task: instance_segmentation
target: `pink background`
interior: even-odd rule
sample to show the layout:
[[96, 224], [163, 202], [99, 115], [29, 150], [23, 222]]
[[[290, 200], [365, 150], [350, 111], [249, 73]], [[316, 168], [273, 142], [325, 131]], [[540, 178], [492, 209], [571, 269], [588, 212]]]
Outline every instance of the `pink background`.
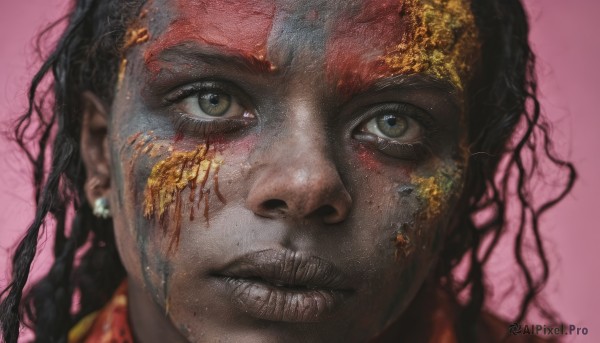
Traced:
[[[600, 269], [597, 265], [600, 261], [600, 228], [595, 222], [600, 186], [598, 150], [600, 146], [600, 116], [598, 112], [600, 69], [597, 65], [600, 52], [599, 28], [597, 15], [600, 11], [600, 3], [596, 0], [526, 0], [532, 20], [532, 43], [539, 57], [542, 101], [545, 111], [553, 122], [558, 151], [576, 163], [580, 177], [573, 193], [554, 211], [544, 218], [543, 227], [547, 234], [551, 260], [554, 261], [553, 274], [546, 295], [548, 302], [555, 307], [567, 323], [584, 326], [590, 330], [587, 337], [572, 337], [567, 341], [580, 342], [600, 342], [600, 294]], [[38, 0], [16, 1], [0, 0], [0, 119], [4, 124], [23, 110], [27, 83], [34, 70], [35, 62], [32, 53], [33, 37], [44, 24], [59, 17], [66, 7], [66, 0]], [[23, 232], [33, 215], [32, 191], [26, 186], [31, 171], [17, 151], [4, 137], [0, 137], [0, 286], [5, 286], [7, 277], [7, 255], [16, 240]], [[34, 276], [45, 270], [46, 263], [39, 262], [34, 265]]]

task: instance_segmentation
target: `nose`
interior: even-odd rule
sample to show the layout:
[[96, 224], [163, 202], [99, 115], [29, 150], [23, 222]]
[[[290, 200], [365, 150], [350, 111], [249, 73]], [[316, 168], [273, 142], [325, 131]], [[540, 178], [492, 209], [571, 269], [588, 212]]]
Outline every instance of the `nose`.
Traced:
[[324, 223], [331, 224], [342, 222], [349, 214], [352, 204], [352, 199], [343, 182], [329, 151], [324, 133], [319, 133], [315, 126], [308, 128], [289, 130], [287, 134], [278, 135], [285, 138], [274, 139], [263, 160], [256, 171], [256, 178], [250, 189], [246, 202], [246, 206], [259, 216], [269, 218], [306, 219], [312, 217], [320, 218]]

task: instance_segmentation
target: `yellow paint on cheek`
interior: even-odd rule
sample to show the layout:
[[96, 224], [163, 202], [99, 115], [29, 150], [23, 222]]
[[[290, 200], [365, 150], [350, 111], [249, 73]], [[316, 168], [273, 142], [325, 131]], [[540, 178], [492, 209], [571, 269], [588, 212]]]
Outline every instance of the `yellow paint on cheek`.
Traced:
[[479, 50], [479, 44], [475, 20], [471, 11], [469, 0], [406, 0], [404, 5], [407, 12], [410, 28], [404, 36], [399, 44], [388, 51], [384, 59], [392, 74], [411, 74], [424, 73], [440, 79], [450, 81], [459, 89], [463, 89], [471, 67]]
[[147, 181], [144, 198], [144, 216], [149, 219], [154, 218], [160, 222], [165, 230], [173, 229], [173, 238], [168, 249], [170, 250], [177, 246], [181, 229], [182, 213], [185, 207], [183, 202], [182, 193], [185, 189], [189, 189], [190, 193], [189, 199], [190, 220], [194, 220], [195, 207], [199, 208], [204, 197], [204, 216], [208, 223], [208, 197], [211, 191], [206, 186], [209, 175], [213, 175], [215, 192], [220, 200], [224, 201], [218, 189], [217, 176], [219, 168], [223, 161], [214, 151], [209, 152], [207, 145], [200, 145], [192, 151], [173, 151], [168, 157], [154, 165]]
[[433, 175], [428, 177], [414, 176], [411, 177], [411, 182], [417, 186], [416, 189], [418, 198], [423, 200], [426, 207], [422, 218], [426, 220], [433, 219], [440, 216], [447, 208], [449, 200], [458, 188], [462, 174], [460, 169], [441, 168]]

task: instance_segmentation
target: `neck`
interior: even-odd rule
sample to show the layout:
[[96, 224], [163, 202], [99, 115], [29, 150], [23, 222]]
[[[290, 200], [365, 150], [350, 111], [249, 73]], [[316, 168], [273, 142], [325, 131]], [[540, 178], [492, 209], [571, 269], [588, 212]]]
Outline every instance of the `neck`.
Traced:
[[370, 343], [396, 342], [400, 341], [404, 342], [453, 343], [457, 342], [455, 334], [454, 323], [456, 312], [453, 302], [444, 291], [426, 282], [421, 289], [406, 311], [376, 339]]
[[136, 342], [153, 343], [166, 342], [179, 343], [177, 342], [188, 343], [187, 339], [174, 327], [169, 317], [159, 305], [154, 301], [148, 291], [142, 287], [133, 280], [129, 279], [128, 284], [129, 319], [131, 324], [131, 330]]

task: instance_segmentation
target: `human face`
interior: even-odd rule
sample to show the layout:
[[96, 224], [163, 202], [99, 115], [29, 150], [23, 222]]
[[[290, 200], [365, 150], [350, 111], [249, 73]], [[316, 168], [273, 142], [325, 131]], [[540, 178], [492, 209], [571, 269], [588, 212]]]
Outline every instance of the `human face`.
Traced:
[[108, 134], [111, 177], [110, 199], [119, 251], [128, 274], [131, 316], [134, 332], [142, 342], [168, 341], [301, 342], [364, 341], [378, 334], [404, 311], [432, 269], [442, 244], [455, 201], [461, 192], [465, 167], [463, 103], [464, 90], [477, 48], [474, 22], [467, 3], [460, 0], [381, 0], [315, 1], [274, 0], [230, 1], [155, 0], [148, 3], [128, 33], [116, 97], [110, 111]]

